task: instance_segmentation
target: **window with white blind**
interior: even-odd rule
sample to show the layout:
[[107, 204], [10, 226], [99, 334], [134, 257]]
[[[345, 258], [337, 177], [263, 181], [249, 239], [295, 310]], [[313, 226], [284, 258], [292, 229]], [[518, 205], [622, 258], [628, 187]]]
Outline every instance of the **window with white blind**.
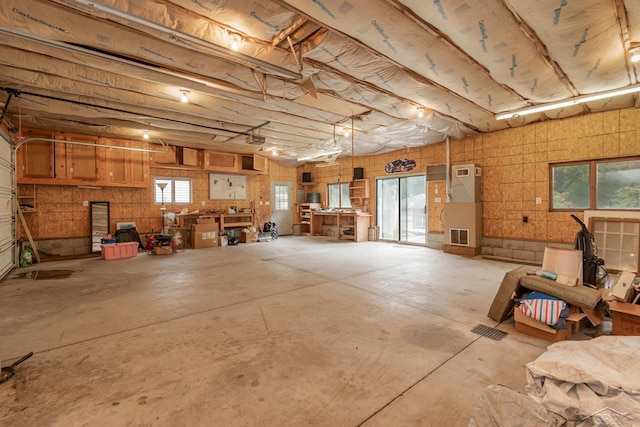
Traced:
[[[191, 204], [192, 202], [191, 180], [184, 178], [160, 178], [156, 177], [154, 182], [155, 192], [155, 203], [160, 204]], [[166, 184], [163, 191], [158, 184]]]

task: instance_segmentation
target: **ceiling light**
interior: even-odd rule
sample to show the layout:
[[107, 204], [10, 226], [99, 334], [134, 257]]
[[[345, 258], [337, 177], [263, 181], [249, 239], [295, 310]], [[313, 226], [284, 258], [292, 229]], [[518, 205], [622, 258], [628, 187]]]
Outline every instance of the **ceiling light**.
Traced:
[[143, 135], [143, 137], [145, 140], [149, 139], [149, 135], [148, 131], [145, 131]]
[[424, 116], [424, 108], [422, 107], [417, 107], [418, 109], [418, 117], [421, 118]]
[[274, 148], [271, 150], [271, 154], [275, 157], [277, 157], [279, 154], [278, 150]]
[[634, 63], [640, 62], [640, 48], [636, 47], [629, 51], [631, 61]]
[[238, 51], [242, 42], [242, 38], [239, 34], [235, 33], [231, 33], [231, 49], [236, 52]]
[[349, 130], [345, 128], [344, 131], [344, 136], [347, 137], [349, 136]]
[[188, 103], [188, 96], [189, 91], [185, 90], [182, 90], [181, 102], [184, 103]]
[[510, 119], [514, 117], [528, 115], [551, 110], [560, 109], [565, 107], [577, 105], [598, 100], [640, 92], [640, 85], [633, 85], [625, 88], [572, 98], [568, 100], [540, 105], [532, 107], [524, 108], [520, 110], [506, 113], [502, 113], [495, 116], [496, 120]]

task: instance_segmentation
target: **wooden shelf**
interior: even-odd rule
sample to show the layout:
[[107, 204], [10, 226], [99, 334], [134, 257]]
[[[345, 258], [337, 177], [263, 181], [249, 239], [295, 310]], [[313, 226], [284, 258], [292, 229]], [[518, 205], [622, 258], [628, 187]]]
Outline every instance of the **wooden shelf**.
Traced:
[[16, 198], [19, 209], [24, 213], [33, 213], [37, 212], [37, 201], [36, 188], [34, 183], [32, 186], [31, 195], [18, 195]]
[[369, 198], [369, 194], [368, 181], [363, 179], [361, 180], [355, 180], [350, 182], [349, 189], [349, 197], [353, 204], [354, 201], [359, 202], [354, 204], [360, 205], [363, 201]]
[[[302, 203], [299, 205], [299, 209], [298, 216], [299, 214], [300, 234], [303, 235], [311, 235], [311, 215], [313, 210], [318, 209], [322, 207], [321, 203]], [[308, 182], [304, 184], [309, 184]]]

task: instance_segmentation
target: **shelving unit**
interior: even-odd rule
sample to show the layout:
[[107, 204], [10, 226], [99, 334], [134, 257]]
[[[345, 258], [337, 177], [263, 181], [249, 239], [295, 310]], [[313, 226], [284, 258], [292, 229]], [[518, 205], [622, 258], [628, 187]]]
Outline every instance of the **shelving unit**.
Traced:
[[299, 213], [300, 235], [310, 235], [311, 231], [311, 212], [322, 207], [321, 203], [300, 203], [299, 208]]
[[338, 213], [338, 219], [339, 239], [352, 240], [358, 242], [366, 241], [368, 238], [368, 228], [370, 224], [370, 215], [366, 215], [354, 213]]
[[365, 179], [351, 181], [349, 187], [349, 195], [352, 205], [362, 206], [365, 200], [369, 199], [369, 192], [368, 181]]
[[32, 187], [31, 195], [17, 195], [16, 199], [17, 199], [18, 208], [24, 213], [33, 213], [37, 212], [37, 198], [35, 184], [33, 184]]
[[311, 213], [311, 236], [323, 236], [323, 225], [333, 225], [337, 226], [338, 234], [338, 239], [351, 240], [357, 242], [368, 241], [368, 230], [372, 215], [367, 213], [347, 212], [328, 212], [320, 211]]

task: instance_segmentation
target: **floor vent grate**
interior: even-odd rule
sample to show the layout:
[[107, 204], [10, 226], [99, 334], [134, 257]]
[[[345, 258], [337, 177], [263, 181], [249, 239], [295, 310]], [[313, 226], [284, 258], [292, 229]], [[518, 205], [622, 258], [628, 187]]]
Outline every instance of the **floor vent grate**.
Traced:
[[497, 341], [502, 340], [508, 333], [483, 325], [478, 325], [472, 329], [471, 332], [481, 335]]

